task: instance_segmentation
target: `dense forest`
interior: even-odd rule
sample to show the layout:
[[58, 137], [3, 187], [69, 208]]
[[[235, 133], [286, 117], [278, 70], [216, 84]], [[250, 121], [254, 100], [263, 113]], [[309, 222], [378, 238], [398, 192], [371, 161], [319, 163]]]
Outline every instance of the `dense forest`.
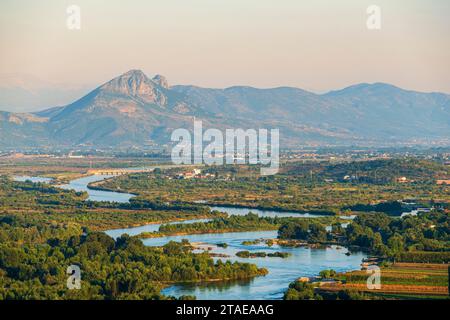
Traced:
[[[264, 275], [268, 272], [264, 269], [259, 269], [252, 264], [215, 261], [207, 254], [193, 254], [189, 243], [185, 241], [180, 243], [170, 242], [161, 248], [145, 247], [140, 240], [125, 235], [115, 240], [103, 233], [95, 232], [85, 234], [79, 226], [41, 223], [34, 224], [16, 216], [1, 216], [0, 221], [0, 300], [5, 299], [168, 299], [159, 290], [169, 283], [229, 279], [241, 279]], [[80, 266], [81, 272], [81, 290], [71, 290], [67, 289], [67, 268], [72, 265]]]

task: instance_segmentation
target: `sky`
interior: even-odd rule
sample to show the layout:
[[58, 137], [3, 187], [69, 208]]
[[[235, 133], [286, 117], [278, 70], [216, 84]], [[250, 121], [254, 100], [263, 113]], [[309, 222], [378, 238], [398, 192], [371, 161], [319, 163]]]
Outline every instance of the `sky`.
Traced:
[[[10, 76], [42, 79], [42, 83], [51, 83], [57, 86], [75, 87], [96, 86], [131, 69], [140, 69], [150, 76], [161, 74], [166, 76], [170, 84], [187, 84], [219, 88], [237, 85], [263, 87], [293, 86], [316, 92], [324, 92], [363, 82], [386, 82], [408, 89], [427, 92], [436, 91], [450, 93], [450, 0], [317, 0], [311, 1], [289, 0], [107, 0], [1, 0], [0, 5], [0, 82]], [[78, 5], [81, 11], [81, 30], [69, 30], [67, 25], [68, 14], [66, 10], [69, 5]], [[366, 11], [371, 4], [381, 8], [381, 30], [368, 30], [366, 23], [369, 16]]]

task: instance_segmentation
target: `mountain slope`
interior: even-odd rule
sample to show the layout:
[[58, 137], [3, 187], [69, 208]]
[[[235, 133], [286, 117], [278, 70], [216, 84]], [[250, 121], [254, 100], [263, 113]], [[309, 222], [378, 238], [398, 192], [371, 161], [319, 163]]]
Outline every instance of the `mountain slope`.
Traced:
[[50, 141], [46, 127], [49, 118], [42, 117], [38, 117], [34, 115], [25, 113], [13, 113], [0, 111], [0, 146], [4, 148], [12, 148], [24, 146], [31, 147], [36, 147], [46, 145], [48, 145]]
[[152, 143], [152, 136], [161, 131], [166, 131], [190, 119], [175, 111], [184, 105], [178, 94], [170, 92], [164, 79], [160, 75], [150, 80], [141, 71], [132, 70], [106, 83], [82, 98], [67, 106], [52, 113], [48, 126], [51, 135], [55, 137], [60, 144], [116, 145], [127, 144], [135, 144], [139, 145]]
[[139, 146], [168, 143], [172, 130], [180, 127], [191, 129], [193, 117], [203, 121], [204, 127], [227, 128], [280, 128], [282, 146], [287, 147], [308, 144], [334, 144], [385, 145], [391, 143], [428, 143], [432, 141], [450, 144], [450, 95], [438, 93], [422, 93], [404, 90], [388, 84], [361, 84], [320, 95], [296, 88], [284, 87], [269, 89], [258, 89], [250, 87], [234, 87], [223, 89], [210, 89], [191, 86], [170, 86], [164, 76], [158, 75], [151, 79], [140, 70], [132, 70], [102, 85], [80, 99], [67, 106], [53, 108], [31, 114], [0, 113], [0, 146], [5, 147], [41, 146], [46, 145], [69, 146], [87, 145], [94, 146]]
[[361, 84], [338, 91], [333, 91], [323, 96], [340, 105], [342, 110], [347, 112], [345, 119], [340, 118], [348, 129], [365, 136], [372, 135], [381, 138], [391, 138], [402, 139], [421, 138], [436, 139], [440, 137], [449, 137], [450, 117], [450, 102], [449, 95], [438, 93], [422, 93], [404, 90], [388, 84], [378, 83], [374, 84]]
[[416, 139], [444, 139], [450, 136], [450, 95], [438, 93], [422, 93], [404, 90], [388, 84], [377, 83], [358, 85], [321, 95], [317, 95], [300, 89], [292, 88], [258, 89], [246, 87], [234, 87], [223, 90], [217, 89], [206, 89], [189, 86], [177, 86], [172, 88], [187, 95], [188, 102], [202, 109], [210, 109], [215, 111], [219, 114], [237, 115], [244, 118], [251, 117], [256, 120], [261, 120], [265, 123], [275, 122], [284, 124], [284, 130], [299, 128], [304, 133], [311, 131], [321, 141], [330, 141], [327, 137], [338, 140], [359, 141], [384, 141], [388, 139], [393, 141], [406, 141]]

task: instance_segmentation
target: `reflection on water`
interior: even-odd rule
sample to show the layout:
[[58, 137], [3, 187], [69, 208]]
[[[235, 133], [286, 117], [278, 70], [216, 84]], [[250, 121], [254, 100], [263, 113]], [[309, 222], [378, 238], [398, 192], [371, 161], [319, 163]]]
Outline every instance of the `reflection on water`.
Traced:
[[[172, 240], [179, 241], [186, 239], [193, 243], [205, 243], [212, 248], [212, 252], [228, 256], [220, 259], [225, 260], [253, 263], [268, 270], [269, 274], [264, 277], [259, 277], [249, 280], [212, 282], [208, 283], [186, 284], [178, 284], [164, 289], [163, 294], [176, 296], [187, 295], [194, 295], [199, 299], [221, 300], [230, 299], [253, 299], [260, 300], [281, 299], [290, 282], [301, 276], [315, 276], [322, 270], [331, 268], [339, 272], [358, 269], [362, 259], [366, 257], [363, 253], [357, 252], [347, 256], [347, 249], [334, 246], [320, 249], [312, 249], [307, 247], [293, 248], [280, 247], [276, 245], [269, 247], [263, 242], [253, 245], [243, 245], [242, 242], [260, 239], [273, 239], [277, 237], [277, 231], [259, 231], [257, 232], [240, 232], [217, 234], [208, 234], [177, 236], [171, 236], [159, 238], [143, 239], [144, 244], [148, 246], [161, 246]], [[109, 176], [91, 176], [74, 180], [61, 188], [88, 192], [89, 200], [127, 203], [134, 195], [107, 191], [91, 190], [86, 187], [89, 183], [109, 178]], [[271, 217], [317, 217], [315, 215], [252, 209], [214, 206], [210, 209], [226, 212], [231, 215], [245, 215], [250, 211], [260, 216]], [[292, 255], [285, 259], [272, 257], [248, 259], [236, 257], [236, 252], [246, 250], [253, 252], [288, 252]], [[105, 231], [107, 234], [115, 238], [125, 233], [136, 235], [143, 232], [150, 232], [159, 230], [160, 223], [132, 228]], [[21, 177], [21, 181], [29, 180], [39, 182], [36, 177]], [[203, 219], [185, 221], [181, 223], [203, 222], [209, 220]], [[228, 248], [216, 247], [220, 243], [228, 243]]]
[[[271, 247], [265, 245], [243, 246], [241, 240], [243, 239], [226, 239], [229, 246], [227, 249], [219, 248], [212, 250], [216, 253], [221, 253], [229, 255], [229, 257], [220, 259], [235, 261], [255, 263], [259, 267], [264, 267], [270, 272], [267, 276], [254, 278], [250, 281], [201, 284], [194, 285], [190, 284], [181, 284], [167, 288], [162, 293], [175, 296], [186, 295], [194, 295], [199, 299], [223, 300], [228, 299], [254, 299], [258, 300], [277, 299], [281, 299], [290, 282], [294, 281], [301, 276], [316, 276], [322, 270], [330, 268], [340, 272], [357, 269], [359, 269], [361, 261], [365, 256], [363, 253], [354, 253], [349, 256], [344, 254], [348, 251], [343, 248], [331, 247], [320, 249], [312, 249], [307, 247], [293, 248], [285, 248], [275, 245]], [[287, 258], [270, 258], [272, 257], [249, 259], [235, 257], [236, 251], [247, 250], [251, 252], [273, 252], [277, 251], [288, 252], [292, 255]], [[225, 240], [222, 237], [220, 241]], [[192, 238], [189, 240], [197, 240]]]
[[[142, 226], [120, 229], [116, 229], [105, 231], [106, 234], [115, 239], [119, 237], [124, 234], [129, 234], [127, 235], [133, 236], [138, 235], [145, 232], [154, 232], [159, 231], [159, 227], [162, 225], [158, 223], [159, 224], [150, 224]], [[207, 222], [211, 220], [212, 219], [191, 219], [193, 220], [176, 221], [168, 223], [163, 223], [166, 224], [184, 224], [200, 222]]]
[[[214, 210], [228, 213], [230, 215], [246, 215], [250, 212], [254, 213], [261, 217], [287, 217], [306, 218], [310, 218], [325, 217], [322, 215], [318, 215], [314, 214], [293, 212], [285, 211], [280, 211], [264, 210], [249, 208], [232, 207], [226, 206], [210, 206], [210, 210]], [[352, 220], [356, 216], [352, 215], [350, 216], [342, 216], [341, 219]]]
[[[187, 283], [182, 283], [163, 290], [166, 295], [180, 296], [181, 295], [196, 295], [199, 300], [199, 296], [214, 296], [214, 298], [207, 298], [213, 300], [224, 300], [223, 296], [227, 297], [230, 291], [248, 291], [248, 288], [253, 285], [254, 279], [247, 279], [245, 280], [236, 280], [213, 282]], [[236, 299], [245, 299], [240, 297]]]
[[[193, 243], [206, 243], [213, 248], [213, 253], [226, 255], [228, 257], [218, 259], [254, 263], [259, 267], [263, 267], [269, 270], [269, 274], [264, 277], [257, 277], [250, 281], [202, 283], [198, 284], [180, 284], [164, 289], [163, 294], [176, 296], [185, 295], [194, 295], [199, 299], [210, 299], [214, 300], [229, 299], [281, 299], [290, 282], [301, 276], [315, 276], [322, 270], [331, 268], [339, 272], [358, 269], [362, 259], [366, 257], [363, 253], [357, 252], [347, 257], [347, 249], [335, 246], [318, 249], [312, 249], [308, 247], [293, 248], [281, 247], [277, 245], [267, 246], [264, 241], [254, 245], [243, 245], [242, 241], [277, 238], [277, 231], [259, 231], [257, 232], [237, 232], [233, 233], [172, 236], [162, 238], [144, 239], [144, 244], [151, 246], [158, 246], [163, 245], [169, 241], [179, 241], [186, 239]], [[287, 252], [291, 254], [287, 259], [271, 257], [246, 259], [237, 257], [236, 252], [246, 250], [253, 252]], [[229, 247], [225, 248], [214, 246], [220, 243], [227, 243]]]
[[303, 217], [307, 218], [318, 217], [320, 216], [307, 213], [285, 212], [280, 211], [262, 210], [250, 208], [244, 208], [215, 206], [210, 206], [211, 210], [221, 211], [222, 212], [226, 212], [230, 215], [246, 215], [250, 212], [257, 214], [261, 217]]

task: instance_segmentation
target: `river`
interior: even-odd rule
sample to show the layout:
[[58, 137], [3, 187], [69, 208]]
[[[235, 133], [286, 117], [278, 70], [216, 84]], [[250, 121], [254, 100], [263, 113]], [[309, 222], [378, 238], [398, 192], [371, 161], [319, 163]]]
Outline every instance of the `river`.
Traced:
[[[277, 238], [277, 231], [259, 231], [257, 232], [235, 232], [231, 233], [172, 236], [157, 238], [143, 239], [144, 244], [148, 246], [160, 246], [172, 240], [177, 241], [186, 239], [193, 243], [202, 243], [214, 253], [227, 255], [226, 260], [255, 263], [259, 267], [263, 267], [269, 270], [269, 275], [245, 281], [238, 281], [192, 284], [180, 284], [168, 287], [162, 291], [163, 294], [176, 296], [185, 295], [195, 295], [198, 299], [219, 300], [234, 299], [238, 300], [247, 299], [262, 300], [281, 299], [290, 282], [301, 276], [315, 276], [323, 269], [332, 269], [341, 272], [360, 268], [361, 260], [367, 256], [359, 251], [347, 256], [348, 249], [335, 246], [315, 249], [306, 247], [294, 248], [285, 248], [274, 245], [270, 247], [263, 242], [255, 245], [243, 245], [242, 241]], [[90, 176], [74, 180], [61, 188], [79, 191], [86, 191], [89, 195], [89, 200], [98, 201], [127, 202], [135, 195], [129, 194], [105, 191], [91, 190], [86, 186], [90, 183], [109, 178], [109, 176]], [[250, 211], [260, 216], [299, 217], [318, 217], [314, 215], [253, 209], [213, 206], [210, 209], [226, 212], [231, 215], [245, 215]], [[111, 237], [116, 238], [125, 233], [135, 235], [145, 232], [153, 232], [159, 229], [160, 224], [150, 224], [145, 226], [105, 231]], [[252, 252], [288, 252], [292, 254], [287, 258], [274, 258], [270, 257], [249, 259], [239, 258], [235, 254], [243, 249]], [[182, 223], [189, 223], [209, 220], [203, 219], [182, 221]], [[228, 248], [216, 247], [220, 243], [228, 243]], [[16, 180], [27, 180], [20, 177], [15, 177]]]
[[127, 203], [135, 195], [127, 193], [121, 193], [90, 189], [88, 188], [88, 184], [106, 179], [113, 176], [101, 175], [93, 175], [73, 180], [68, 184], [60, 186], [61, 188], [69, 190], [71, 189], [80, 192], [87, 192], [89, 196], [87, 200], [96, 201], [107, 201], [123, 203]]

